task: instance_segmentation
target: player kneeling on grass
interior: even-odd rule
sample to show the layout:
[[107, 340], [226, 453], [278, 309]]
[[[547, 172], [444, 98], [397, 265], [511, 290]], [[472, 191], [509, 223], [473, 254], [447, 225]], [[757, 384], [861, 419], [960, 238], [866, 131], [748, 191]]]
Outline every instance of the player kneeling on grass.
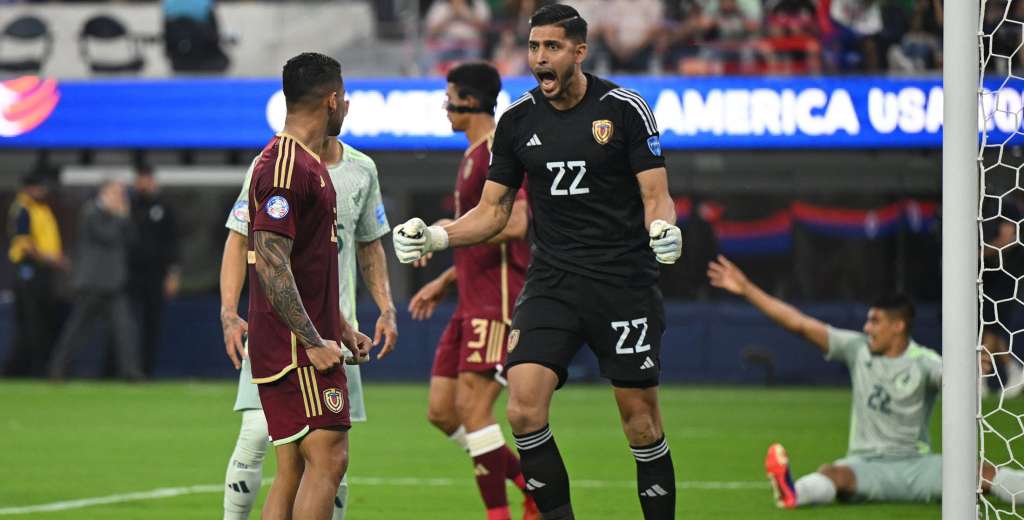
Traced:
[[[911, 340], [914, 308], [907, 296], [895, 295], [880, 298], [871, 305], [862, 332], [834, 328], [769, 295], [747, 279], [743, 272], [724, 256], [709, 264], [708, 276], [713, 285], [745, 298], [759, 310], [788, 331], [798, 334], [818, 347], [829, 360], [841, 361], [848, 366], [853, 386], [851, 429], [847, 456], [793, 482], [786, 450], [779, 443], [769, 447], [764, 465], [780, 508], [791, 508], [842, 501], [884, 501], [935, 502], [942, 498], [942, 456], [930, 452], [929, 425], [934, 405], [940, 392], [942, 372], [941, 356]], [[1009, 502], [1024, 503], [1024, 472], [1002, 468], [998, 470], [986, 462], [982, 471], [982, 490]]]
[[[506, 445], [501, 429], [493, 416], [493, 406], [502, 389], [498, 380], [506, 355], [511, 309], [522, 288], [529, 257], [529, 245], [524, 239], [527, 232], [527, 213], [525, 191], [520, 190], [505, 229], [485, 244], [455, 250], [455, 265], [417, 292], [410, 303], [410, 311], [414, 319], [427, 319], [453, 283], [458, 287], [458, 306], [438, 344], [431, 375], [428, 419], [438, 428], [469, 453], [473, 461], [478, 487], [490, 520], [508, 520], [510, 516], [505, 480], [509, 480], [525, 492], [526, 484], [517, 458]], [[495, 126], [494, 109], [501, 86], [500, 76], [492, 65], [480, 62], [460, 64], [448, 73], [446, 113], [453, 130], [465, 133], [470, 143], [456, 174], [455, 191], [455, 218], [479, 202], [487, 177], [491, 143]], [[528, 495], [524, 505], [524, 519], [537, 519], [538, 511]], [[415, 265], [423, 266], [424, 258]]]
[[661, 338], [664, 330], [664, 313], [658, 285], [659, 263], [675, 263], [682, 251], [681, 230], [675, 226], [675, 207], [669, 194], [657, 123], [645, 100], [636, 93], [581, 71], [587, 52], [587, 24], [574, 8], [559, 3], [539, 8], [531, 18], [527, 60], [539, 85], [510, 105], [497, 123], [488, 178], [478, 205], [450, 225], [426, 227], [421, 219], [412, 219], [393, 231], [396, 254], [404, 264], [415, 261], [431, 251], [479, 244], [502, 232], [510, 218], [519, 189], [527, 182], [533, 258], [513, 316], [508, 349], [508, 414], [528, 488], [545, 520], [574, 519], [568, 475], [549, 425], [549, 407], [555, 391], [566, 383], [568, 365], [585, 342], [596, 355], [603, 376], [611, 381], [622, 425], [636, 461], [639, 502], [646, 520], [672, 519], [675, 515], [675, 478], [669, 447], [663, 431], [658, 400]]

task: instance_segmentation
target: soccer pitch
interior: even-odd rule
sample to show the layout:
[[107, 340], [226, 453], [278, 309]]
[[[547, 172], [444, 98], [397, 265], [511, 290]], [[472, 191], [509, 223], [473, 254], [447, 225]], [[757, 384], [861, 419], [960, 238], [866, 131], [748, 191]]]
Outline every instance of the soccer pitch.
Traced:
[[[133, 385], [90, 383], [50, 384], [30, 382], [0, 382], [0, 436], [5, 442], [0, 457], [0, 516], [15, 518], [80, 519], [220, 519], [224, 471], [239, 427], [239, 416], [231, 411], [235, 383], [162, 383]], [[849, 391], [841, 388], [717, 388], [673, 386], [661, 389], [663, 412], [679, 483], [678, 517], [697, 519], [861, 519], [866, 518], [939, 519], [939, 505], [875, 504], [782, 511], [775, 509], [762, 464], [767, 445], [778, 440], [787, 445], [797, 477], [845, 454], [849, 416]], [[485, 517], [474, 484], [470, 459], [425, 422], [427, 385], [366, 384], [369, 423], [357, 424], [352, 433], [350, 520], [439, 519], [473, 519]], [[641, 517], [635, 491], [634, 464], [620, 429], [611, 390], [603, 386], [571, 385], [555, 394], [552, 427], [572, 477], [574, 506], [580, 519], [632, 519]], [[58, 510], [15, 513], [16, 508], [48, 504]], [[105, 498], [110, 502], [80, 508], [72, 501]], [[518, 513], [519, 491], [509, 488], [514, 516]], [[273, 472], [273, 457], [268, 455], [263, 492]], [[933, 422], [935, 447], [940, 446], [937, 417]]]

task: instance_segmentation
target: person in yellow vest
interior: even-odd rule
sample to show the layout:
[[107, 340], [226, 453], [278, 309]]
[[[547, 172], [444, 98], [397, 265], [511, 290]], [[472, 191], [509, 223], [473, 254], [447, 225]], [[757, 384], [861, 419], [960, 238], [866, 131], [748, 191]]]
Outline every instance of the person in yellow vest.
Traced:
[[12, 348], [4, 367], [4, 376], [43, 376], [55, 340], [57, 305], [53, 284], [55, 272], [66, 267], [60, 233], [54, 213], [46, 200], [50, 192], [42, 172], [28, 175], [23, 179], [22, 186], [8, 212], [7, 230], [10, 241], [8, 257], [14, 267], [14, 301], [15, 313]]

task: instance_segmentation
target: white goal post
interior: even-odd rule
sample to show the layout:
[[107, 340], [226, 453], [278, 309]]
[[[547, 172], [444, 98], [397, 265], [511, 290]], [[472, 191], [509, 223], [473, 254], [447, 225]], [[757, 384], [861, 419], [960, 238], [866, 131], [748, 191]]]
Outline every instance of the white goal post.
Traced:
[[980, 82], [979, 31], [982, 0], [945, 0], [944, 4], [943, 67], [944, 107], [942, 194], [942, 345], [943, 357], [942, 422], [943, 489], [942, 518], [946, 520], [974, 519], [978, 517], [978, 391], [977, 346], [979, 342], [978, 314], [979, 310], [978, 278], [979, 234], [979, 188], [978, 105]]

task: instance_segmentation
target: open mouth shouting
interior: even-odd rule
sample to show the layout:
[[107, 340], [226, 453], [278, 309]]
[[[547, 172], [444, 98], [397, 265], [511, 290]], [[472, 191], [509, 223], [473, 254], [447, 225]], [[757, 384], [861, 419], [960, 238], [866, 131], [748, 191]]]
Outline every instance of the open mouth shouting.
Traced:
[[556, 93], [559, 89], [558, 76], [553, 70], [545, 68], [539, 68], [534, 72], [542, 91], [546, 96], [550, 96]]

